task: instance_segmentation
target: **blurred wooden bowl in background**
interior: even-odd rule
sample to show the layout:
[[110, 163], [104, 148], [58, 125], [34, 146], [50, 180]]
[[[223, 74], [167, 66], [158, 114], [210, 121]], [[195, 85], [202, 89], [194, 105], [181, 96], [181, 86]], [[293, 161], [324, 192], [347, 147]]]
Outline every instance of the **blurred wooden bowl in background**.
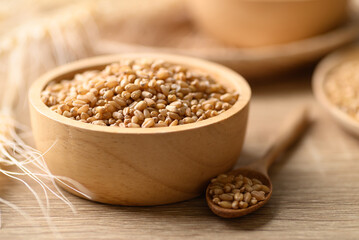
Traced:
[[338, 26], [345, 21], [348, 15], [348, 0], [187, 0], [187, 6], [191, 13], [193, 19], [201, 29], [216, 38], [228, 44], [234, 44], [240, 47], [254, 47], [281, 44], [311, 37], [328, 31]]

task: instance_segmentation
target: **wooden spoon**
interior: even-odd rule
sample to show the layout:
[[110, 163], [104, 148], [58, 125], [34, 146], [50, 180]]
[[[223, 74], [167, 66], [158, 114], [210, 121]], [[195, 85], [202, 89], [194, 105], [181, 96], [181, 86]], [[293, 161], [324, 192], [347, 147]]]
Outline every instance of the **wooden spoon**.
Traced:
[[245, 177], [258, 179], [265, 185], [269, 187], [270, 191], [264, 200], [259, 202], [256, 204], [243, 209], [229, 209], [221, 207], [212, 202], [212, 198], [209, 193], [209, 185], [206, 190], [206, 200], [208, 205], [212, 212], [221, 217], [226, 218], [234, 218], [246, 215], [258, 209], [267, 203], [272, 194], [272, 184], [268, 174], [268, 170], [276, 158], [286, 150], [302, 135], [309, 123], [307, 108], [301, 108], [301, 109], [291, 114], [281, 127], [279, 131], [276, 139], [264, 156], [262, 158], [251, 164], [237, 169], [226, 174], [229, 175], [236, 175], [241, 174]]

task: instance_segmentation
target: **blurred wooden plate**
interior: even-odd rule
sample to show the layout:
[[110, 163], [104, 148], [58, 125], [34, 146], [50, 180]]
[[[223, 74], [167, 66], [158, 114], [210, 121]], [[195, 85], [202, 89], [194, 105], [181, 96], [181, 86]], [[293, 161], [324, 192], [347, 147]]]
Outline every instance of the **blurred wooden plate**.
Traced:
[[98, 42], [95, 48], [97, 54], [102, 54], [130, 52], [167, 52], [197, 57], [220, 63], [233, 69], [248, 78], [261, 78], [282, 73], [287, 72], [301, 66], [315, 62], [328, 53], [336, 49], [357, 39], [359, 35], [359, 17], [353, 18], [345, 24], [327, 33], [310, 38], [286, 44], [260, 48], [237, 48], [220, 43], [198, 31], [183, 10], [178, 10], [178, 6], [172, 10], [169, 8], [165, 11], [159, 11], [151, 14], [134, 17], [129, 21], [125, 19], [119, 22], [113, 23], [101, 33], [103, 36], [102, 41]]

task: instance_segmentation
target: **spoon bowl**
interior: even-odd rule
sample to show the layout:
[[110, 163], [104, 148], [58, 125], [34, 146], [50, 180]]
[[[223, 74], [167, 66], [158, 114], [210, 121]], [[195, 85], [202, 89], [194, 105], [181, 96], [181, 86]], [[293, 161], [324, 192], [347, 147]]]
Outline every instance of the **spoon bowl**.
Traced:
[[266, 204], [270, 198], [272, 194], [272, 184], [267, 174], [264, 174], [257, 170], [256, 170], [249, 168], [243, 167], [245, 168], [239, 168], [228, 173], [228, 175], [235, 175], [235, 176], [240, 174], [249, 178], [255, 178], [259, 180], [270, 189], [270, 193], [266, 194], [266, 198], [262, 201], [261, 201], [256, 204], [243, 209], [226, 209], [212, 203], [211, 197], [209, 193], [209, 187], [207, 187], [206, 192], [206, 200], [211, 210], [217, 215], [224, 218], [231, 218], [240, 217], [248, 214], [260, 208]]

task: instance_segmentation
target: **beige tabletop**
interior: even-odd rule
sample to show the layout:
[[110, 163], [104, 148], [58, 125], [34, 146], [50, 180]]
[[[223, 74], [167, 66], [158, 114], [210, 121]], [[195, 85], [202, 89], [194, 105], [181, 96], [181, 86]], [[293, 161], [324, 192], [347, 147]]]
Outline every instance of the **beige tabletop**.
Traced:
[[[1, 220], [0, 239], [56, 239], [51, 230], [56, 231], [65, 239], [232, 239], [342, 239], [359, 239], [359, 141], [342, 131], [316, 102], [311, 93], [310, 74], [302, 74], [302, 76], [290, 77], [253, 86], [253, 99], [250, 111], [249, 127], [243, 152], [238, 162], [238, 166], [261, 156], [271, 140], [285, 115], [302, 104], [309, 104], [316, 120], [302, 140], [272, 168], [270, 174], [273, 180], [274, 190], [272, 198], [266, 206], [252, 214], [238, 219], [226, 220], [213, 215], [207, 207], [203, 196], [181, 203], [155, 207], [126, 207], [105, 205], [91, 202], [66, 194], [77, 209], [77, 214], [73, 214], [67, 206], [52, 196], [50, 209], [52, 225], [52, 230], [48, 226], [35, 199], [24, 186], [1, 176], [0, 189], [0, 196], [15, 204], [28, 214], [31, 220], [27, 220], [9, 207], [1, 205]], [[42, 191], [33, 184], [38, 193]]]

